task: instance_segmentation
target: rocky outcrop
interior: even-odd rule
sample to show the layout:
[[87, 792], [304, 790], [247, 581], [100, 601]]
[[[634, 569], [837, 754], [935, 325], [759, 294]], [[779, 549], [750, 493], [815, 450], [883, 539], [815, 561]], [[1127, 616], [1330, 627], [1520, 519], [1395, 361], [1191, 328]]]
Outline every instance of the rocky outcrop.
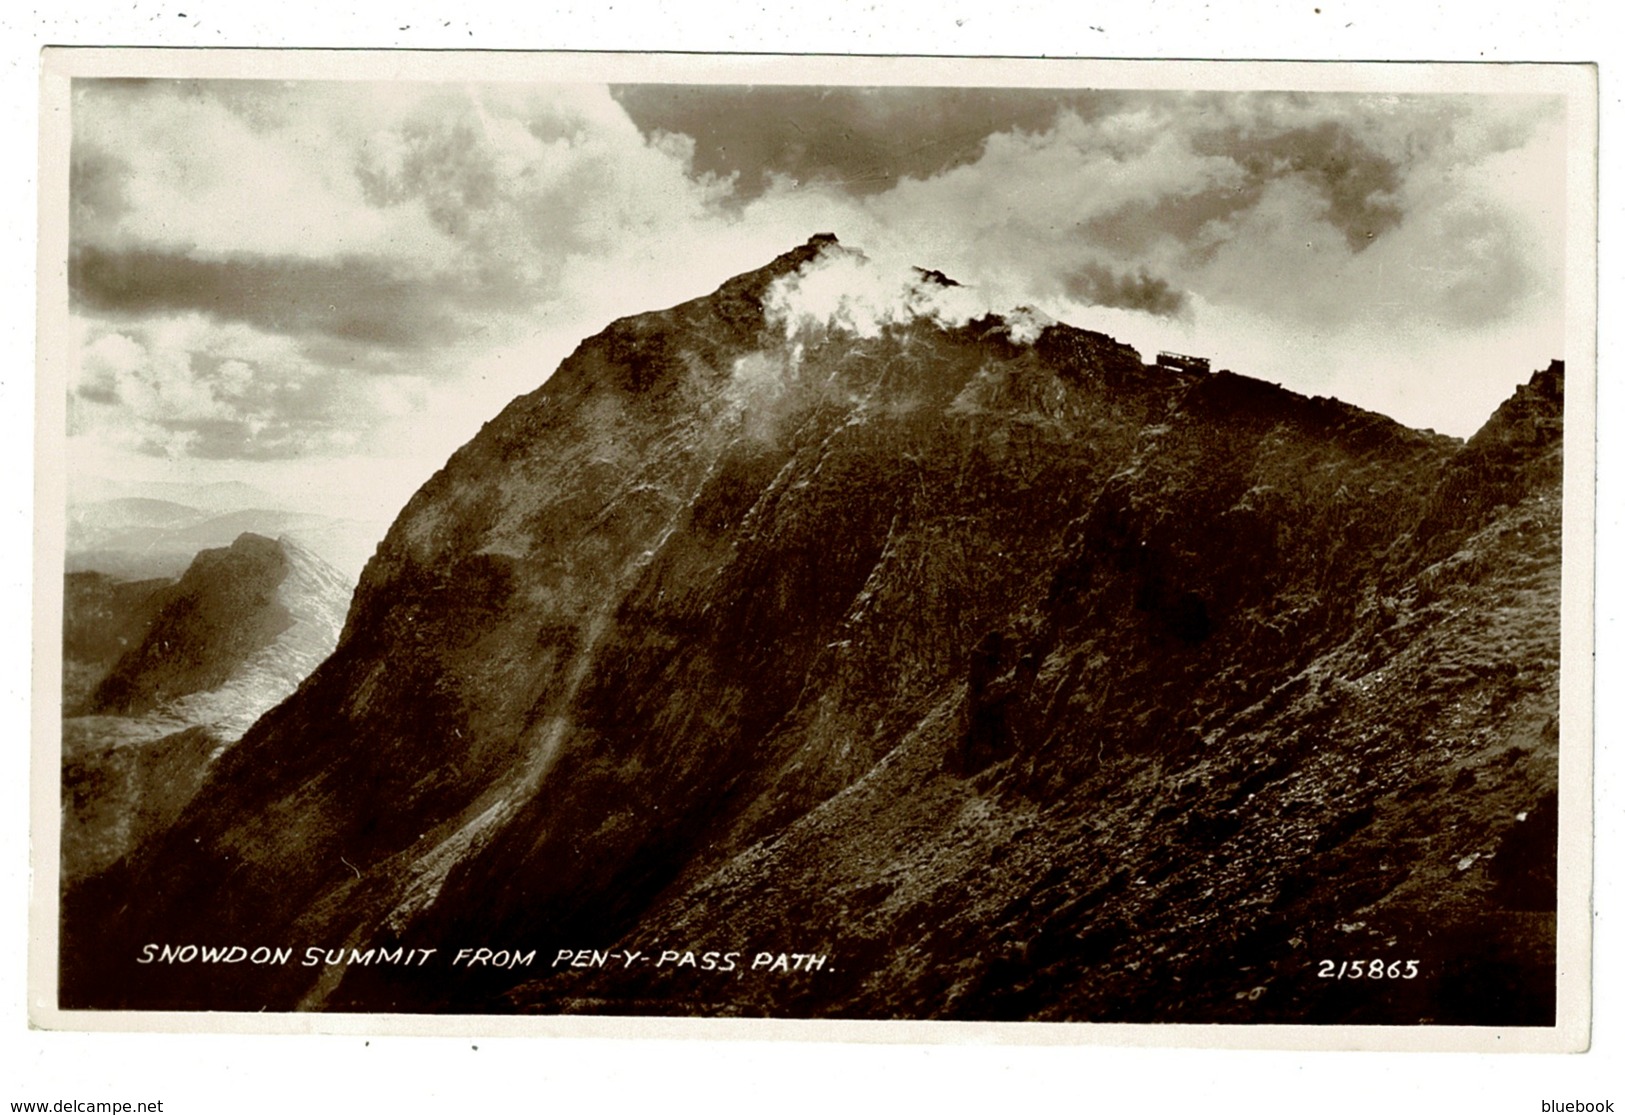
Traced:
[[196, 792], [215, 756], [241, 736], [260, 715], [288, 695], [334, 648], [351, 588], [342, 576], [296, 543], [243, 533], [230, 546], [198, 553], [179, 581], [120, 582], [100, 572], [67, 575], [64, 634], [63, 809], [63, 878], [74, 881], [101, 871], [171, 824]]
[[272, 642], [294, 622], [277, 591], [288, 572], [288, 556], [274, 540], [244, 533], [227, 549], [202, 551], [164, 600], [141, 642], [123, 655], [88, 700], [87, 712], [120, 715], [140, 714], [184, 695], [217, 688], [242, 666], [248, 658]]
[[[67, 896], [63, 956], [66, 1005], [226, 1009], [471, 1010], [1194, 1021], [1535, 1022], [1551, 1016], [1553, 969], [1550, 909], [1486, 869], [1506, 846], [1536, 871], [1545, 848], [1527, 819], [1555, 786], [1561, 365], [1542, 374], [1468, 445], [1231, 373], [1149, 365], [1113, 338], [1024, 315], [957, 318], [932, 309], [946, 284], [920, 272], [904, 309], [872, 326], [782, 314], [785, 286], [845, 250], [822, 237], [690, 304], [622, 320], [584, 343], [541, 388], [514, 401], [412, 498], [364, 574], [334, 656], [225, 754], [177, 823], [130, 860]], [[143, 969], [130, 961], [139, 944], [167, 940], [448, 950], [475, 943], [538, 950], [540, 969], [475, 973], [355, 964]], [[833, 958], [787, 975], [547, 969], [559, 948], [771, 951]], [[1379, 993], [1316, 976], [1320, 962], [1373, 955], [1417, 960], [1417, 977]], [[98, 916], [116, 904], [130, 912], [111, 929]]]

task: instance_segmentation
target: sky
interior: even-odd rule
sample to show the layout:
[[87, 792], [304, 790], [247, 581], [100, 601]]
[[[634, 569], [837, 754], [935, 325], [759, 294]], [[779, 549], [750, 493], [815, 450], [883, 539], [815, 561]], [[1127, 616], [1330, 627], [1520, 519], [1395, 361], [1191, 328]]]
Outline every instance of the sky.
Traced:
[[1566, 122], [1561, 98], [1516, 95], [1272, 93], [1011, 89], [568, 85], [76, 79], [73, 86], [69, 216], [69, 459], [79, 479], [246, 480], [297, 508], [385, 517], [510, 399], [540, 385], [577, 343], [618, 317], [694, 298], [824, 231], [899, 275], [911, 264], [946, 272], [992, 309], [1024, 308], [1128, 341], [1148, 358], [1170, 348], [1310, 394], [1331, 394], [1417, 426], [1468, 437], [1530, 373], [1563, 356]]

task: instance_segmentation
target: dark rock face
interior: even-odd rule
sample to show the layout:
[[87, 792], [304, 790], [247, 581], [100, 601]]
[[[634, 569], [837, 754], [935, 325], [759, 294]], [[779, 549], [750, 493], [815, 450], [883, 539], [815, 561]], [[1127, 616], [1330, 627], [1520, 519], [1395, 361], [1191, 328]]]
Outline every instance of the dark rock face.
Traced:
[[[334, 656], [231, 749], [169, 833], [65, 900], [64, 1006], [1206, 1021], [1537, 1024], [1553, 1019], [1553, 878], [1544, 840], [1556, 777], [1562, 366], [1540, 373], [1467, 444], [1233, 374], [1150, 366], [1112, 338], [1056, 324], [1029, 343], [997, 316], [950, 325], [916, 315], [865, 336], [835, 328], [786, 332], [763, 310], [772, 284], [838, 247], [823, 237], [693, 303], [621, 321], [585, 342], [544, 386], [507, 406], [411, 500], [366, 570]], [[538, 950], [527, 971], [453, 972], [446, 966], [135, 966], [139, 945], [167, 941], [441, 949], [441, 961], [466, 944]], [[548, 968], [558, 949], [820, 953], [828, 964], [787, 974]], [[1319, 975], [1323, 960], [1417, 960], [1415, 977], [1357, 983]]]
[[63, 708], [71, 713], [83, 710], [83, 705], [123, 655], [141, 643], [163, 601], [162, 590], [174, 583], [167, 579], [124, 580], [96, 571], [68, 572], [64, 586]]

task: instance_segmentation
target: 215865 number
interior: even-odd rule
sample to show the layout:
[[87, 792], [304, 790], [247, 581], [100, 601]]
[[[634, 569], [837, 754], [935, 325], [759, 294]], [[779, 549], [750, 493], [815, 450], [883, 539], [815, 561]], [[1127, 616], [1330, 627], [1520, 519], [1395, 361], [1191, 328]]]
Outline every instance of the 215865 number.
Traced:
[[1378, 957], [1368, 960], [1362, 959], [1337, 961], [1328, 959], [1320, 961], [1317, 974], [1320, 979], [1415, 979], [1419, 974], [1419, 962], [1413, 959], [1384, 961]]

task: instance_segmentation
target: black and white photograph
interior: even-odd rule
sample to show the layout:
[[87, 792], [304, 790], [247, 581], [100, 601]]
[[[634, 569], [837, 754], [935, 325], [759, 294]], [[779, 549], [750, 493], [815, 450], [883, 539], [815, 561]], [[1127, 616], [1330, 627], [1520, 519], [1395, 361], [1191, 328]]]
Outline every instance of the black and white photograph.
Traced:
[[1202, 1031], [1237, 1044], [1367, 1041], [1424, 1048], [1579, 1049], [1589, 1040], [1596, 79], [1586, 67], [1193, 65], [633, 56], [408, 57], [65, 51], [45, 59], [41, 280], [36, 606], [34, 762], [55, 826], [31, 836], [50, 902], [36, 911], [36, 1025], [245, 1020], [347, 1015], [432, 1035], [442, 1020], [822, 1023], [1040, 1025], [1046, 1041]]

